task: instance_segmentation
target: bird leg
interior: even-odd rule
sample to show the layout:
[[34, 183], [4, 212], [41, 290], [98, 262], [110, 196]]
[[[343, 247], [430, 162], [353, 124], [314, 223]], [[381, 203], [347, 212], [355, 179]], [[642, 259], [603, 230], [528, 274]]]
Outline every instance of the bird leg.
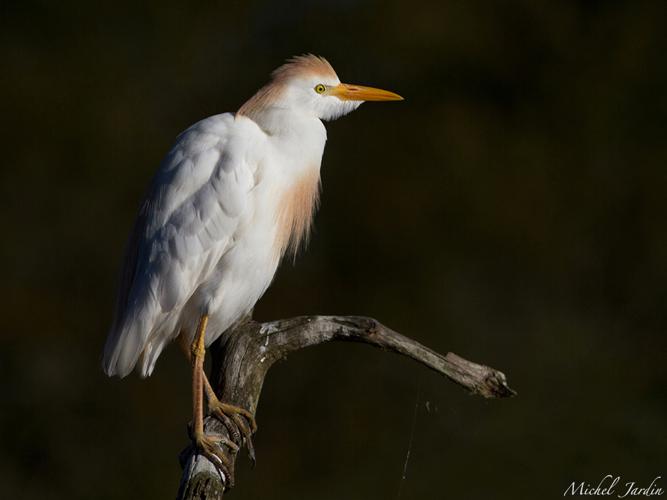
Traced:
[[[205, 354], [204, 347], [204, 332], [199, 339], [200, 327], [191, 348], [188, 348], [186, 335], [182, 334], [177, 338], [179, 346], [187, 358], [194, 366], [197, 361], [201, 368], [195, 375], [193, 371], [193, 385], [195, 376], [201, 377], [202, 385], [207, 397], [209, 414], [213, 415], [224, 424], [232, 440], [224, 438], [221, 442], [237, 453], [240, 447], [236, 443], [242, 444], [244, 441], [248, 451], [248, 455], [254, 465], [256, 460], [251, 435], [257, 431], [256, 421], [250, 412], [240, 407], [225, 403], [219, 400], [203, 369], [203, 363]], [[203, 423], [203, 412], [201, 408], [202, 396], [195, 396], [195, 403], [200, 400], [200, 409]], [[198, 353], [201, 352], [201, 359], [196, 361]], [[195, 414], [195, 423], [197, 418]]]
[[208, 315], [203, 315], [200, 320], [191, 349], [193, 400], [193, 419], [192, 438], [195, 446], [199, 452], [205, 456], [224, 473], [231, 483], [233, 480], [232, 461], [222, 448], [223, 444], [236, 451], [239, 447], [226, 437], [221, 435], [210, 436], [205, 434], [203, 422], [203, 391], [205, 375], [203, 369], [205, 350], [204, 344], [206, 328], [208, 321]]

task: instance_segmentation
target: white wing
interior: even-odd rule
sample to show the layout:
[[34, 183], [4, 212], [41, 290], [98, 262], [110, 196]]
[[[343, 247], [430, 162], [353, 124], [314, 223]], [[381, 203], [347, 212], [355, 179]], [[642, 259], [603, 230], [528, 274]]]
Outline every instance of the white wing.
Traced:
[[141, 209], [126, 251], [114, 320], [104, 350], [104, 370], [109, 375], [125, 376], [133, 369], [144, 350], [151, 350], [151, 342], [157, 340], [161, 342], [148, 366], [144, 362], [143, 375], [148, 375], [163, 345], [173, 337], [181, 309], [229, 246], [240, 219], [248, 204], [248, 194], [254, 186], [254, 166], [248, 160], [244, 141], [239, 140], [233, 115], [225, 114], [208, 118], [192, 126], [178, 137], [176, 143], [161, 165]]

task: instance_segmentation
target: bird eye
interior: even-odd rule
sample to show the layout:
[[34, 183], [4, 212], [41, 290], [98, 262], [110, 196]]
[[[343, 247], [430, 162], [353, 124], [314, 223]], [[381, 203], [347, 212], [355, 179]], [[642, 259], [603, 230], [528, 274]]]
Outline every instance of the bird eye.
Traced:
[[321, 84], [317, 84], [314, 89], [316, 93], [321, 94], [323, 94], [324, 93], [326, 89], [325, 85]]

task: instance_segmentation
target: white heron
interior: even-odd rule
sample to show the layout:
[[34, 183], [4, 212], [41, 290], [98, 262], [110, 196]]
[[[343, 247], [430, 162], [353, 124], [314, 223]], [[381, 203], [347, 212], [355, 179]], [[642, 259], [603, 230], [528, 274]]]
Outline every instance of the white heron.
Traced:
[[[222, 438], [206, 435], [203, 428], [203, 397], [206, 390], [209, 412], [235, 420], [248, 442], [256, 424], [248, 411], [219, 401], [202, 371], [206, 348], [252, 309], [272, 281], [283, 254], [296, 251], [307, 240], [320, 189], [320, 166], [327, 135], [322, 120], [333, 120], [354, 110], [364, 102], [401, 100], [401, 96], [385, 90], [341, 83], [332, 66], [322, 57], [307, 55], [292, 58], [272, 73], [270, 81], [235, 112], [208, 117], [182, 132], [160, 166], [140, 210], [126, 250], [114, 318], [104, 349], [103, 367], [106, 375], [124, 377], [137, 367], [143, 377], [150, 376], [164, 347], [176, 338], [191, 348], [193, 391], [193, 440], [199, 451], [224, 467], [229, 463], [219, 444], [233, 445]], [[248, 418], [248, 426], [240, 416]]]

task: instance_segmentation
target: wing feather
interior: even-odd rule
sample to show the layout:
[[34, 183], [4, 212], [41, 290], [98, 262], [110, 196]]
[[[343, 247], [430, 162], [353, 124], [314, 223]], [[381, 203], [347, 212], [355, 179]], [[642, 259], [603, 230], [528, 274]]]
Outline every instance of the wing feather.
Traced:
[[[243, 153], [243, 146], [234, 141], [234, 117], [230, 113], [209, 118], [194, 125], [180, 135], [155, 176], [137, 219], [126, 251], [114, 318], [104, 351], [104, 370], [109, 375], [125, 376], [133, 369], [149, 341], [158, 337], [172, 336], [179, 311], [229, 247], [240, 219], [248, 204], [248, 194], [254, 186], [254, 166]], [[152, 366], [142, 369], [145, 375], [150, 374]], [[171, 339], [165, 337], [163, 344]]]

